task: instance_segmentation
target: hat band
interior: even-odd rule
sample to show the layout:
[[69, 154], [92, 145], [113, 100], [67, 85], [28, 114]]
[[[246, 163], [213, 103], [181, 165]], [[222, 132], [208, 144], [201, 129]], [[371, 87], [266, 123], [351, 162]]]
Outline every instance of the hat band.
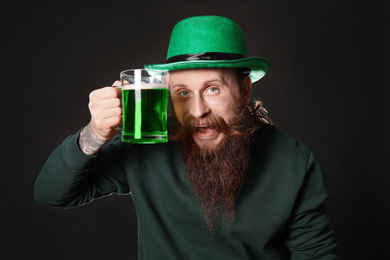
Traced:
[[230, 53], [210, 52], [204, 52], [206, 53], [191, 54], [187, 54], [174, 56], [169, 58], [166, 62], [169, 63], [185, 61], [207, 60], [234, 60], [239, 59], [246, 58], [246, 56], [240, 54]]

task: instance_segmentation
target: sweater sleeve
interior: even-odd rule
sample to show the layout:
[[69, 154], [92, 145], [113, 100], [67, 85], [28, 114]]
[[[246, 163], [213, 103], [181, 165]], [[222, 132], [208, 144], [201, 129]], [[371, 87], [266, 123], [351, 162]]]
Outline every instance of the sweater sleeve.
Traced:
[[331, 260], [338, 259], [335, 252], [337, 247], [335, 241], [334, 232], [331, 228], [329, 222], [330, 222], [328, 213], [326, 209], [325, 202], [329, 197], [328, 181], [322, 171], [314, 155], [311, 152], [307, 164], [307, 172], [300, 191], [297, 198], [287, 235], [286, 243], [292, 253], [291, 260], [312, 259]]
[[67, 208], [70, 207], [80, 206], [97, 198], [113, 193], [124, 194], [130, 192], [123, 161], [120, 151], [121, 147], [121, 143], [119, 139], [115, 139], [104, 147], [97, 155], [93, 156], [85, 155], [80, 149], [78, 145], [79, 132], [77, 134], [69, 137], [53, 151], [43, 167], [40, 174], [36, 180], [34, 194], [36, 201], [50, 206]]

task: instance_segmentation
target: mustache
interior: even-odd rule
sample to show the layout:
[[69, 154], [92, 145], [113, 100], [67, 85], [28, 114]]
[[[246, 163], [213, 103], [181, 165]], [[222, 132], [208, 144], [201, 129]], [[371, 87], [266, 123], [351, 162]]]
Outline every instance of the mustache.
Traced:
[[186, 115], [184, 118], [184, 123], [181, 125], [175, 116], [175, 126], [173, 130], [173, 133], [169, 135], [169, 139], [174, 141], [178, 141], [183, 140], [188, 137], [192, 135], [200, 127], [206, 127], [214, 129], [218, 132], [226, 135], [245, 136], [250, 135], [253, 131], [253, 130], [243, 131], [244, 125], [240, 123], [240, 116], [236, 116], [232, 118], [232, 122], [230, 124], [221, 116], [213, 114], [210, 114], [206, 116], [201, 118], [197, 118], [191, 115]]

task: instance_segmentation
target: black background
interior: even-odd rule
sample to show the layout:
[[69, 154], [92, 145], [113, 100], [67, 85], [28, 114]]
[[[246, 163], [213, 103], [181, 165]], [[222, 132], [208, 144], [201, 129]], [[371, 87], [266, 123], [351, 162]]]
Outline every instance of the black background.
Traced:
[[1, 3], [1, 129], [2, 161], [0, 199], [0, 259], [137, 259], [137, 224], [131, 196], [113, 196], [95, 201], [80, 208], [65, 210], [49, 208], [35, 202], [33, 196], [34, 183], [43, 164], [54, 148], [68, 136], [89, 122], [88, 95], [92, 90], [109, 85], [118, 78], [120, 70], [141, 67], [145, 64], [164, 63], [171, 29], [180, 20], [189, 16], [212, 14], [226, 16], [237, 22], [243, 30], [247, 44], [248, 56], [261, 56], [270, 61], [270, 69], [265, 78], [254, 84], [253, 96], [262, 100], [278, 128], [300, 140], [313, 150], [330, 180], [332, 187], [332, 197], [328, 204], [342, 259], [390, 259], [390, 204], [388, 158], [388, 110], [385, 105], [384, 77], [385, 34], [389, 30], [385, 23], [385, 7], [383, 3], [335, 0], [323, 1], [229, 1], [111, 1], [106, 3], [58, 1], [41, 4], [34, 2]]

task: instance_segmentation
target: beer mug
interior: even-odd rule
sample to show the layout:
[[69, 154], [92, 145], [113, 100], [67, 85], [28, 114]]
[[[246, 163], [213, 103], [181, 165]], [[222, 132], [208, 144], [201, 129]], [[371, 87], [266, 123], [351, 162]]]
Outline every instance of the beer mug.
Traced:
[[167, 114], [169, 94], [169, 89], [168, 84], [164, 82], [165, 71], [145, 69], [132, 69], [120, 72], [121, 85], [122, 113], [123, 118], [122, 131], [122, 141], [130, 143], [148, 144], [159, 143], [164, 143], [168, 141], [167, 124]]

